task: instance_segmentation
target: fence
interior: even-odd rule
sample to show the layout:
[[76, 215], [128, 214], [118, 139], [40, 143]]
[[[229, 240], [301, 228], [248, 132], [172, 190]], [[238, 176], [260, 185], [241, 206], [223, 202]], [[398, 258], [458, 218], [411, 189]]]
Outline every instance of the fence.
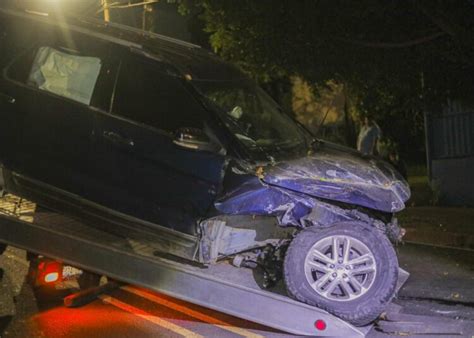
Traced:
[[474, 108], [451, 103], [438, 113], [425, 115], [426, 131], [427, 156], [429, 169], [430, 179], [439, 191], [442, 204], [453, 205], [474, 206]]
[[433, 160], [441, 159], [466, 157], [474, 155], [474, 111], [470, 112], [445, 115], [427, 115], [428, 123], [428, 138], [430, 142], [430, 155]]

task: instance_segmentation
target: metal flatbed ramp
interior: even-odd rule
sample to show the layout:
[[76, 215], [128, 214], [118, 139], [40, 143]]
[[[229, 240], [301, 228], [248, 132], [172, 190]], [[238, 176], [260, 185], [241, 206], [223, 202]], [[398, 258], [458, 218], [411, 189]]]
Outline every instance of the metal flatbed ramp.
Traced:
[[[221, 263], [209, 268], [204, 268], [183, 264], [156, 256], [153, 245], [148, 238], [140, 239], [139, 234], [133, 234], [132, 239], [109, 233], [55, 213], [36, 213], [30, 223], [13, 216], [0, 215], [0, 241], [14, 246], [53, 258], [83, 269], [93, 271], [132, 284], [141, 286], [186, 301], [296, 335], [362, 337], [369, 331], [371, 327], [357, 328], [342, 320], [329, 314], [323, 310], [295, 301], [288, 297], [281, 286], [270, 291], [262, 289], [258, 284], [259, 276], [254, 270], [238, 269], [226, 263]], [[318, 331], [315, 327], [315, 320], [324, 320], [328, 327], [323, 331]]]

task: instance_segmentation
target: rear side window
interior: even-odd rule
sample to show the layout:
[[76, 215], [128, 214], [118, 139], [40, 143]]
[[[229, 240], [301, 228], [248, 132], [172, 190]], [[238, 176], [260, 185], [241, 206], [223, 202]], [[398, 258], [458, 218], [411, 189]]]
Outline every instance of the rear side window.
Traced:
[[155, 64], [138, 58], [132, 58], [132, 60], [125, 61], [122, 65], [118, 83], [115, 94], [113, 113], [126, 118], [173, 134], [177, 129], [188, 127], [203, 128], [203, 108], [195, 98], [189, 92], [180, 79], [167, 74]]
[[80, 56], [73, 53], [69, 53], [49, 47], [40, 47], [36, 53], [28, 79], [27, 84], [36, 88], [88, 105], [90, 105], [92, 97], [102, 66], [101, 58]]
[[[24, 19], [10, 16], [11, 15], [0, 13], [0, 60], [2, 69], [17, 55], [23, 51], [25, 51], [46, 38], [50, 38], [54, 33], [51, 27], [45, 26], [46, 25], [28, 19]], [[0, 0], [2, 4], [4, 0]]]
[[102, 53], [97, 47], [97, 43], [91, 42], [87, 39], [76, 37], [73, 44], [65, 45], [54, 43], [45, 44], [24, 53], [15, 59], [7, 71], [8, 78], [25, 84], [31, 87], [68, 99], [87, 105], [96, 107], [108, 112], [109, 110], [114, 83], [117, 75], [116, 71], [118, 62], [107, 56], [107, 52]]

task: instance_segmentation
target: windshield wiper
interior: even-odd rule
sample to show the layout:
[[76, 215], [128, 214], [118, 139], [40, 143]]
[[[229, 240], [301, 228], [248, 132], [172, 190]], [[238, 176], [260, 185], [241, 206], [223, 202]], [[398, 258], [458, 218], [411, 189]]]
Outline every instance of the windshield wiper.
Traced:
[[285, 148], [283, 149], [293, 148], [301, 144], [302, 143], [297, 140], [287, 140], [282, 142], [276, 143], [276, 145], [274, 146], [278, 147]]

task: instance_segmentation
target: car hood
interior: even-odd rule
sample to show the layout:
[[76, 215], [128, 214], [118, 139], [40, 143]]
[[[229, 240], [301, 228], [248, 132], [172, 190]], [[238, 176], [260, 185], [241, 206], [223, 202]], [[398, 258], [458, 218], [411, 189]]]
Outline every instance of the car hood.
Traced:
[[408, 184], [394, 168], [389, 164], [373, 157], [365, 157], [353, 150], [343, 147], [327, 143], [322, 143], [314, 153], [303, 158], [281, 162], [274, 165], [263, 168], [262, 178], [265, 183], [320, 198], [358, 205], [386, 212], [396, 212], [405, 208], [405, 202], [410, 198], [410, 190]]

